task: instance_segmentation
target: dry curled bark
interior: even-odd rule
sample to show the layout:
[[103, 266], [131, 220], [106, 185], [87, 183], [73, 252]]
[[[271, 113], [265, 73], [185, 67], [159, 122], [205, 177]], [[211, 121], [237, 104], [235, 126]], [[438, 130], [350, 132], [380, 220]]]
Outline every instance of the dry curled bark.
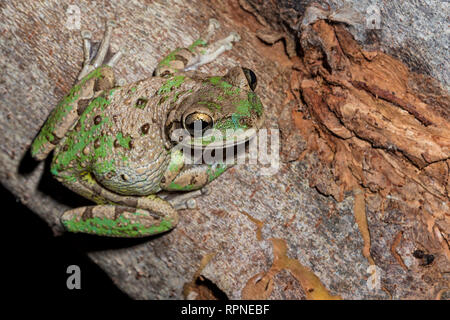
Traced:
[[[106, 18], [115, 18], [120, 23], [113, 36], [113, 46], [125, 45], [131, 53], [118, 65], [117, 76], [131, 82], [149, 76], [159, 58], [177, 46], [190, 44], [213, 16], [222, 23], [222, 36], [235, 29], [243, 38], [233, 49], [201, 70], [222, 75], [230, 67], [238, 64], [251, 68], [258, 76], [258, 92], [267, 110], [267, 127], [280, 129], [283, 161], [276, 175], [262, 177], [259, 165], [236, 166], [211, 184], [211, 194], [198, 199], [198, 210], [182, 210], [179, 227], [164, 235], [139, 241], [74, 237], [75, 242], [88, 248], [90, 258], [103, 268], [120, 288], [134, 298], [244, 298], [273, 299], [334, 298], [359, 299], [448, 297], [448, 236], [449, 150], [448, 95], [435, 81], [426, 76], [410, 72], [402, 63], [383, 53], [361, 49], [346, 30], [352, 26], [311, 19], [301, 28], [307, 1], [229, 1], [156, 2], [95, 4], [80, 3], [81, 24], [94, 32], [94, 38], [100, 39]], [[65, 28], [68, 2], [48, 1], [44, 4], [17, 2], [1, 3], [1, 60], [3, 72], [0, 80], [2, 145], [0, 178], [2, 183], [45, 220], [57, 234], [62, 232], [58, 217], [66, 209], [84, 204], [83, 200], [64, 190], [48, 175], [48, 168], [30, 161], [26, 152], [34, 136], [57, 101], [68, 91], [81, 65], [82, 56], [80, 32]], [[366, 285], [367, 268], [374, 263], [381, 272], [381, 286], [372, 290]], [[414, 257], [413, 252], [419, 249], [435, 258], [428, 266], [426, 259]]]

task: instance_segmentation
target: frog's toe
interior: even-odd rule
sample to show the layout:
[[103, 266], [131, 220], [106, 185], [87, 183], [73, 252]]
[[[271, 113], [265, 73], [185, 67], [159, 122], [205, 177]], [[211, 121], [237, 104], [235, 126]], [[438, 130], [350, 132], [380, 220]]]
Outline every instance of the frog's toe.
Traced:
[[232, 42], [236, 42], [240, 41], [241, 37], [240, 36], [237, 32], [233, 31], [230, 34], [231, 40]]
[[106, 64], [111, 67], [114, 67], [123, 55], [127, 54], [127, 52], [126, 48], [122, 47], [112, 56], [112, 57]]
[[191, 209], [195, 209], [197, 206], [197, 201], [194, 199], [190, 199], [186, 201], [186, 204], [187, 208]]
[[165, 199], [176, 209], [174, 210], [189, 209], [187, 208], [192, 209], [197, 207], [196, 202], [194, 198], [198, 197], [204, 194], [203, 189], [199, 189], [201, 190], [197, 190], [189, 192], [177, 194], [169, 194], [165, 196]]
[[108, 22], [106, 23], [107, 27], [109, 27], [113, 28], [117, 26], [116, 21], [114, 20], [110, 20], [112, 19], [106, 21]]
[[210, 19], [209, 20], [209, 28], [214, 29], [219, 29], [221, 25], [220, 26], [220, 22], [216, 19], [212, 18]]
[[90, 30], [82, 30], [81, 33], [82, 38], [85, 39], [90, 40], [92, 38], [92, 34]]
[[173, 205], [175, 210], [194, 209], [198, 208], [197, 207], [197, 202], [195, 199], [191, 198], [183, 201], [178, 201]]
[[231, 42], [227, 42], [226, 44], [225, 42], [222, 46], [224, 51], [226, 51], [231, 50], [233, 46]]

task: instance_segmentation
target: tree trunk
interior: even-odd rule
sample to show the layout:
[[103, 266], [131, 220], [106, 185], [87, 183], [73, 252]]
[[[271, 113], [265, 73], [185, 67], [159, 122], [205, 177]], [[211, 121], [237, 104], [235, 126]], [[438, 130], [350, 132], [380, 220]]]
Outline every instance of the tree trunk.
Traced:
[[211, 193], [198, 199], [198, 209], [180, 211], [180, 224], [172, 231], [160, 236], [136, 240], [104, 238], [76, 235], [74, 241], [88, 248], [90, 258], [102, 268], [124, 292], [136, 299], [210, 299], [227, 297], [231, 299], [311, 299], [332, 298], [355, 299], [420, 299], [449, 298], [449, 198], [450, 138], [447, 53], [444, 34], [447, 26], [448, 2], [380, 2], [380, 20], [367, 1], [322, 1], [312, 6], [309, 1], [175, 1], [108, 2], [80, 3], [71, 8], [71, 1], [49, 1], [44, 3], [15, 1], [1, 2], [1, 109], [0, 128], [3, 138], [0, 175], [1, 183], [50, 225], [56, 236], [64, 232], [58, 220], [63, 211], [88, 203], [60, 185], [49, 174], [49, 162], [35, 163], [27, 152], [32, 140], [56, 103], [71, 88], [82, 62], [82, 41], [75, 17], [79, 8], [81, 29], [91, 29], [94, 39], [101, 39], [106, 18], [114, 18], [118, 23], [112, 38], [113, 47], [126, 46], [129, 52], [118, 64], [116, 77], [132, 82], [150, 76], [158, 60], [175, 47], [190, 45], [213, 17], [222, 22], [221, 36], [237, 30], [242, 40], [216, 61], [200, 68], [204, 72], [221, 75], [230, 67], [241, 65], [252, 69], [258, 77], [257, 91], [267, 112], [266, 127], [281, 131], [280, 169], [273, 175], [263, 175], [261, 163], [235, 166], [210, 184]]

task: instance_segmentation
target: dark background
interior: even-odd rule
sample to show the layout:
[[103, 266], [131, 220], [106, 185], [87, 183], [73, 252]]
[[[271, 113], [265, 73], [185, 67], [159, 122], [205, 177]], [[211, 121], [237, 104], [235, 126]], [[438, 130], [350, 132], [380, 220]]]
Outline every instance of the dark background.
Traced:
[[[2, 230], [4, 242], [1, 247], [7, 250], [2, 261], [6, 266], [6, 271], [3, 275], [9, 288], [5, 291], [10, 293], [12, 297], [31, 297], [35, 299], [83, 298], [108, 299], [129, 299], [127, 295], [119, 290], [105, 273], [87, 257], [87, 250], [73, 237], [65, 235], [55, 237], [46, 223], [30, 210], [19, 202], [7, 189], [0, 185], [0, 192], [2, 200]], [[67, 275], [66, 270], [69, 265], [78, 265], [81, 270], [81, 290], [69, 290], [66, 286]]]

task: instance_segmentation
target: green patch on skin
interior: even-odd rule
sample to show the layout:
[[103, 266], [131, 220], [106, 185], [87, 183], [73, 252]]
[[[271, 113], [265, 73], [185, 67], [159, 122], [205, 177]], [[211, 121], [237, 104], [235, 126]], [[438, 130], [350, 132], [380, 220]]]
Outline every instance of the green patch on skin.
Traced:
[[51, 113], [44, 125], [41, 129], [38, 135], [33, 142], [31, 148], [31, 154], [34, 156], [38, 154], [43, 151], [44, 145], [51, 142], [55, 140], [54, 132], [57, 127], [62, 123], [63, 123], [69, 112], [73, 110], [74, 104], [79, 97], [81, 89], [87, 81], [94, 78], [98, 79], [102, 77], [101, 70], [102, 66], [94, 70], [81, 80], [79, 84], [73, 86], [69, 93], [60, 101], [56, 107]]
[[237, 87], [233, 87], [233, 85], [223, 80], [222, 76], [216, 76], [208, 78], [207, 79], [205, 83], [211, 83], [211, 84], [220, 88], [223, 89], [224, 94], [230, 96], [237, 95], [240, 93], [241, 89]]
[[[77, 217], [63, 222], [66, 229], [71, 232], [80, 232], [105, 236], [130, 237], [135, 237], [148, 236], [164, 232], [173, 229], [172, 221], [164, 219], [157, 225], [145, 226], [139, 222], [133, 222], [129, 219], [123, 216], [120, 216], [116, 219], [112, 219], [96, 217], [78, 220]], [[137, 211], [134, 215], [141, 217], [145, 216], [144, 214]]]
[[222, 81], [222, 77], [220, 76], [213, 76], [215, 77], [211, 77], [207, 79], [210, 83], [216, 86], [220, 85]]
[[185, 76], [179, 75], [175, 75], [167, 80], [165, 84], [160, 87], [157, 92], [158, 95], [165, 93], [169, 93], [174, 89], [180, 87], [183, 82], [184, 82]]
[[240, 100], [237, 105], [236, 108], [237, 115], [238, 114], [242, 116], [247, 116], [247, 117], [251, 116], [250, 109], [251, 109], [251, 105], [249, 101], [247, 100]]
[[207, 42], [204, 40], [200, 38], [198, 39], [188, 47], [188, 51], [189, 50], [194, 53], [195, 50], [194, 49], [199, 46], [203, 46], [207, 45]]
[[172, 100], [173, 104], [174, 103], [178, 100], [178, 97], [179, 95], [184, 93], [184, 91], [178, 91], [180, 92], [176, 92]]
[[215, 123], [214, 128], [222, 131], [226, 131], [228, 129], [245, 129], [248, 127], [244, 124], [241, 124], [241, 118], [246, 117], [250, 117], [253, 110], [258, 116], [261, 116], [263, 112], [263, 108], [262, 104], [260, 100], [254, 92], [249, 92], [247, 96], [249, 99], [242, 99], [235, 103], [236, 108], [236, 112], [231, 115], [231, 119], [229, 118]]
[[199, 188], [199, 186], [194, 185], [190, 184], [186, 185], [180, 185], [173, 182], [172, 181], [168, 187], [168, 190], [181, 191], [189, 191], [193, 190], [197, 188]]
[[242, 116], [242, 115], [234, 113], [233, 115], [232, 113], [231, 119], [234, 125], [236, 130], [239, 129], [246, 129], [247, 127], [247, 125], [243, 124], [241, 124], [240, 120]]
[[225, 94], [230, 96], [237, 95], [239, 94], [241, 89], [237, 87], [235, 88], [228, 88], [224, 89], [224, 92]]
[[131, 140], [131, 136], [125, 137], [123, 136], [122, 132], [118, 132], [120, 133], [117, 133], [116, 138], [120, 146], [121, 146], [126, 149], [131, 149], [129, 144]]
[[86, 171], [80, 173], [80, 177], [83, 182], [90, 186], [92, 186], [96, 185], [96, 181], [95, 180], [92, 176], [90, 172]]
[[245, 129], [248, 127], [244, 124], [240, 124], [240, 119], [244, 116], [239, 113], [233, 113], [230, 118], [225, 119], [215, 123], [214, 128], [215, 129], [222, 131], [224, 133], [226, 130], [231, 129], [237, 130], [240, 129]]
[[105, 161], [100, 161], [94, 164], [92, 170], [97, 173], [102, 174], [115, 170], [114, 161], [112, 158], [111, 160]]
[[184, 156], [182, 151], [181, 150], [177, 150], [171, 153], [171, 158], [168, 166], [168, 170], [171, 172], [175, 173], [180, 171], [184, 165]]
[[228, 166], [225, 164], [218, 164], [213, 167], [212, 165], [208, 165], [207, 173], [208, 175], [208, 183], [210, 182], [219, 176], [224, 172], [227, 170]]
[[119, 152], [118, 155], [121, 160], [122, 160], [126, 165], [129, 159], [128, 158], [128, 157], [123, 154], [124, 153]]
[[175, 57], [177, 53], [182, 49], [178, 48], [168, 54], [164, 59], [159, 62], [158, 66], [165, 66], [170, 67], [170, 63], [176, 59]]
[[66, 175], [65, 180], [68, 182], [76, 182], [77, 180], [77, 176], [75, 174], [71, 174], [67, 176]]
[[204, 105], [210, 110], [213, 111], [217, 110], [221, 110], [222, 106], [216, 103], [209, 101], [201, 101], [197, 104]]
[[143, 197], [151, 200], [163, 201], [161, 200], [163, 199], [161, 199], [157, 196], [155, 194], [151, 194], [147, 196], [145, 196]]
[[235, 126], [232, 120], [230, 119], [225, 119], [225, 120], [215, 123], [213, 128], [218, 130], [225, 131], [228, 129], [235, 129]]
[[249, 92], [248, 95], [248, 100], [250, 103], [250, 109], [255, 111], [259, 117], [260, 116], [261, 116], [263, 112], [263, 106], [258, 96], [253, 92]]

